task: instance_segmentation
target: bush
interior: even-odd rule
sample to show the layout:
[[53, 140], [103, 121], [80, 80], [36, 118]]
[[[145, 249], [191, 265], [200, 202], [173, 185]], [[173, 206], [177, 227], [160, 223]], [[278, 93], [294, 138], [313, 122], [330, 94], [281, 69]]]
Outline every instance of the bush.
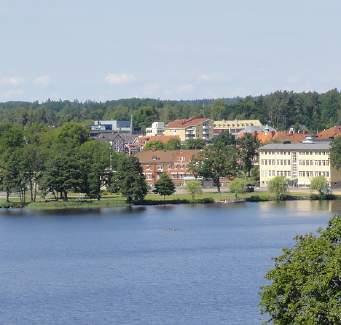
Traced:
[[274, 193], [276, 200], [282, 200], [287, 192], [288, 188], [288, 183], [286, 178], [282, 176], [276, 176], [269, 181], [268, 185], [268, 189], [270, 193]]
[[229, 185], [230, 192], [234, 193], [236, 199], [238, 198], [238, 194], [245, 193], [246, 191], [247, 182], [245, 179], [241, 178], [235, 178]]
[[312, 178], [310, 185], [310, 189], [319, 192], [320, 197], [321, 199], [323, 195], [328, 193], [329, 191], [327, 179], [323, 176], [319, 176]]
[[187, 181], [185, 185], [185, 186], [187, 190], [191, 195], [192, 199], [193, 202], [195, 199], [196, 194], [201, 194], [202, 192], [202, 187], [200, 181], [194, 180], [190, 181]]

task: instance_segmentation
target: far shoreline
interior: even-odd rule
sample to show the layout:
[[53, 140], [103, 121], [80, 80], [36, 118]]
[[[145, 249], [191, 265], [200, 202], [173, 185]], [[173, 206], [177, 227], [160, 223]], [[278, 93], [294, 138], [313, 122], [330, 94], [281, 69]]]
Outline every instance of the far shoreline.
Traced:
[[[185, 204], [183, 205], [200, 204], [220, 204], [228, 206], [239, 203], [248, 202], [264, 202], [277, 201], [273, 195], [267, 192], [258, 192], [244, 193], [240, 194], [236, 197], [233, 193], [227, 192], [207, 192], [199, 195], [193, 200], [189, 194], [174, 194], [164, 199], [158, 195], [154, 194], [148, 194], [144, 201], [129, 203], [121, 196], [104, 196], [101, 200], [91, 199], [80, 199], [76, 197], [71, 197], [68, 201], [58, 200], [40, 200], [36, 202], [28, 202], [25, 204], [15, 201], [8, 202], [0, 201], [0, 209], [16, 209], [39, 210], [57, 210], [80, 209], [116, 208], [120, 207], [137, 206], [153, 206], [176, 205]], [[318, 195], [307, 192], [289, 192], [278, 202], [299, 200], [320, 201], [341, 200], [341, 195], [330, 194], [322, 197]]]

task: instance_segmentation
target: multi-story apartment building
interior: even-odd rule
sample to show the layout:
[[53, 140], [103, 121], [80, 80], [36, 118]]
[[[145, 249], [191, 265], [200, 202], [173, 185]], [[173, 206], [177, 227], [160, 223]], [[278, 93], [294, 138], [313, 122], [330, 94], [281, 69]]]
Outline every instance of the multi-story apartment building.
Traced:
[[164, 135], [173, 136], [178, 136], [182, 142], [191, 139], [202, 139], [208, 142], [213, 136], [213, 121], [209, 119], [205, 118], [192, 117], [194, 118], [176, 120], [169, 122], [165, 128]]
[[165, 123], [163, 122], [153, 122], [151, 127], [147, 128], [146, 129], [146, 136], [153, 136], [162, 135], [165, 129]]
[[308, 187], [312, 178], [318, 176], [324, 176], [331, 187], [336, 187], [341, 185], [341, 173], [330, 165], [330, 142], [320, 142], [310, 143], [286, 144], [269, 144], [264, 146], [259, 149], [260, 186], [261, 187], [266, 187], [270, 179], [276, 176], [283, 176], [287, 178], [290, 186]]
[[219, 134], [225, 131], [227, 131], [231, 134], [236, 135], [247, 127], [256, 127], [259, 129], [257, 130], [262, 130], [263, 126], [261, 122], [258, 120], [220, 120], [218, 121], [214, 121], [214, 132], [215, 134]]
[[167, 173], [176, 185], [182, 185], [187, 177], [193, 177], [192, 173], [188, 169], [188, 165], [191, 161], [193, 157], [199, 154], [199, 150], [182, 150], [160, 151], [153, 151], [143, 151], [136, 154], [136, 156], [139, 160], [142, 166], [144, 175], [145, 175], [147, 183], [152, 186], [153, 186], [158, 179], [162, 173]]

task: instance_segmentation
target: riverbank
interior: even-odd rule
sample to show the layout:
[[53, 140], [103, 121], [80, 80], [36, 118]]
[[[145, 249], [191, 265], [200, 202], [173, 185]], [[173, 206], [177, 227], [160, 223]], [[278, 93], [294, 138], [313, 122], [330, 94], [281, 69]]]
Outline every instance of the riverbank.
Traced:
[[[164, 198], [156, 194], [148, 194], [143, 202], [138, 202], [134, 205], [153, 205], [176, 204], [198, 204], [217, 203], [230, 204], [247, 201], [248, 202], [274, 201], [275, 199], [274, 195], [268, 192], [262, 192], [242, 193], [236, 198], [233, 193], [225, 192], [218, 193], [216, 192], [204, 192], [206, 193], [198, 194], [193, 200], [190, 194], [186, 194], [182, 193], [168, 196]], [[39, 200], [36, 202], [28, 202], [23, 206], [18, 200], [14, 200], [8, 203], [3, 200], [0, 200], [0, 208], [25, 208], [37, 210], [72, 209], [76, 209], [107, 208], [111, 208], [128, 205], [124, 197], [120, 195], [106, 195], [101, 198], [101, 200], [79, 198], [79, 196], [70, 196], [69, 201]], [[290, 192], [283, 197], [283, 201], [296, 200], [316, 200], [322, 199], [318, 196], [309, 192]], [[341, 199], [341, 195], [329, 195], [329, 196], [322, 198], [324, 200], [336, 200]]]

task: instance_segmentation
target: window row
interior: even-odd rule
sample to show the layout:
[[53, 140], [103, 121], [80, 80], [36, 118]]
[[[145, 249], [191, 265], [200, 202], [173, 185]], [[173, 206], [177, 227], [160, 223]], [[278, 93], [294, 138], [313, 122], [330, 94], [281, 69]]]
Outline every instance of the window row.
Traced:
[[271, 170], [267, 171], [261, 171], [261, 176], [265, 177], [270, 176], [268, 177], [275, 176], [281, 176], [290, 177], [291, 175], [291, 171], [280, 171]]
[[[314, 155], [312, 154], [319, 155], [328, 155], [329, 153], [330, 152], [322, 151], [303, 151], [301, 152], [296, 152], [297, 154], [302, 155]], [[291, 155], [292, 152], [286, 151], [264, 151], [263, 153], [266, 155]]]
[[308, 166], [314, 166], [312, 165], [319, 166], [329, 166], [329, 160], [299, 160], [299, 165]]
[[299, 174], [300, 177], [311, 177], [322, 176], [329, 177], [329, 172], [324, 172], [318, 171], [312, 172], [314, 171], [300, 171]]
[[290, 165], [291, 163], [290, 159], [261, 159], [261, 165]]

